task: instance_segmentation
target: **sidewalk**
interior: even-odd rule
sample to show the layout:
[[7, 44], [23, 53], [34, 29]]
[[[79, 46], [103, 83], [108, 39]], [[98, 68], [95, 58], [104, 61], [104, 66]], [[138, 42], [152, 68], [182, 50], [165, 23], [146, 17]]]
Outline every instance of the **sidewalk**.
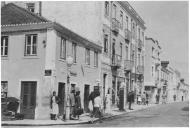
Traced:
[[[59, 120], [26, 120], [28, 119], [20, 120], [4, 121], [2, 121], [2, 126], [44, 126], [61, 125], [69, 125], [82, 124], [89, 123], [89, 122], [91, 119], [88, 113], [86, 114], [84, 114], [80, 116], [80, 120], [69, 120], [65, 121]], [[126, 109], [126, 111], [120, 111], [117, 109], [111, 110], [111, 114], [107, 114], [107, 113], [103, 115], [103, 119], [114, 118], [114, 117], [122, 115], [130, 112], [146, 109], [150, 107], [157, 106], [157, 104], [151, 104], [147, 106], [148, 105], [139, 105], [133, 104], [132, 106], [133, 110], [130, 110]], [[94, 122], [98, 121], [98, 119], [97, 117], [94, 121]]]

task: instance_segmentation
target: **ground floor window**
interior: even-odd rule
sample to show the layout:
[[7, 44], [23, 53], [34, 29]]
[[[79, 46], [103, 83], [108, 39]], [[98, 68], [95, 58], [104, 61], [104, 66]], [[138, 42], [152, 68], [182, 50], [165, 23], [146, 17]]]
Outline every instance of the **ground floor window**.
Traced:
[[1, 81], [1, 98], [6, 98], [8, 93], [8, 81]]

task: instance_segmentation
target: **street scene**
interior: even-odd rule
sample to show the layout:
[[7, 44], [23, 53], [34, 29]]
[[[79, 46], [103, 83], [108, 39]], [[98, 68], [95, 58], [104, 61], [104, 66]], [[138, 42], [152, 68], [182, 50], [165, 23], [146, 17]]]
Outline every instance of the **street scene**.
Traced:
[[2, 127], [189, 127], [189, 70], [188, 11], [189, 5], [188, 1], [94, 1], [1, 1], [1, 123]]

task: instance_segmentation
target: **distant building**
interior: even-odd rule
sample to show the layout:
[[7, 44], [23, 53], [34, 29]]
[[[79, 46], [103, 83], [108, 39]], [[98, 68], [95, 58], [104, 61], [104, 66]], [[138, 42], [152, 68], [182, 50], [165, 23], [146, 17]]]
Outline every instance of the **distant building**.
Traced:
[[100, 75], [100, 61], [101, 46], [96, 44], [66, 28], [58, 23], [50, 21], [29, 11], [10, 3], [5, 5], [1, 9], [1, 64], [2, 70], [1, 74], [2, 96], [15, 97], [20, 99], [20, 106], [19, 111], [24, 114], [26, 119], [49, 119], [50, 115], [50, 97], [53, 91], [56, 91], [61, 100], [59, 107], [60, 113], [64, 113], [64, 105], [66, 101], [65, 94], [67, 90], [68, 77], [67, 65], [66, 60], [68, 56], [72, 56], [74, 61], [74, 62], [70, 70], [70, 76], [71, 90], [76, 89], [77, 86], [81, 92], [82, 107], [87, 111], [88, 97], [90, 91], [94, 90], [94, 87], [99, 87]]
[[146, 37], [145, 40], [146, 40], [145, 47], [145, 70], [144, 85], [144, 89], [149, 95], [151, 104], [156, 102], [156, 94], [160, 94], [161, 84], [160, 79], [161, 81], [161, 62], [160, 58], [161, 52], [161, 47], [158, 41], [153, 39], [153, 38]]

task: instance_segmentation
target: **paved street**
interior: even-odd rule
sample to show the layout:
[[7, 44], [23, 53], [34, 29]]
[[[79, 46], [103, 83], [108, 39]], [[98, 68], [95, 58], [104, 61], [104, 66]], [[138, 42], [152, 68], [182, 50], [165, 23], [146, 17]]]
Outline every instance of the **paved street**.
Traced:
[[[117, 117], [113, 118], [115, 119], [108, 119], [103, 121], [105, 122], [101, 123], [88, 124], [74, 125], [68, 125], [65, 127], [110, 127], [108, 126], [115, 127], [150, 127], [154, 126], [161, 127], [165, 126], [166, 127], [173, 127], [171, 126], [181, 127], [179, 126], [188, 127], [189, 125], [189, 111], [188, 102], [177, 102], [179, 103], [174, 103], [163, 105], [159, 105], [155, 107], [150, 108], [143, 110], [138, 111], [129, 113], [128, 114]], [[56, 127], [64, 127], [62, 126], [53, 126]]]

